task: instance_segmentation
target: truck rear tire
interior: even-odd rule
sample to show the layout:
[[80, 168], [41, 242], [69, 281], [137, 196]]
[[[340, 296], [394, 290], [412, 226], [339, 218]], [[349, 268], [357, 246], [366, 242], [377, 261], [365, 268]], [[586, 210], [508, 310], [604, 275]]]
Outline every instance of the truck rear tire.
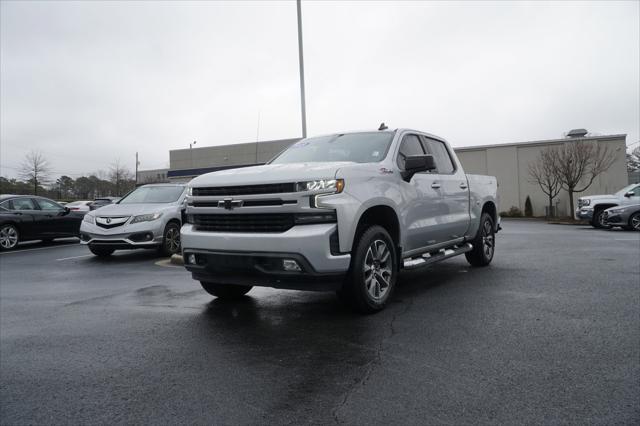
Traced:
[[399, 269], [397, 263], [397, 253], [395, 244], [389, 234], [383, 227], [375, 225], [368, 228], [361, 233], [352, 253], [351, 265], [342, 289], [338, 293], [340, 297], [346, 300], [355, 311], [365, 314], [371, 314], [384, 309], [394, 290]]
[[480, 225], [476, 235], [472, 242], [473, 248], [471, 251], [465, 253], [465, 257], [470, 264], [477, 267], [486, 266], [491, 263], [495, 250], [495, 229], [493, 220], [491, 216], [486, 212], [481, 215]]
[[229, 300], [238, 299], [242, 297], [249, 292], [252, 288], [252, 286], [248, 286], [227, 284], [221, 284], [201, 281], [200, 283], [205, 291], [214, 296], [221, 299]]

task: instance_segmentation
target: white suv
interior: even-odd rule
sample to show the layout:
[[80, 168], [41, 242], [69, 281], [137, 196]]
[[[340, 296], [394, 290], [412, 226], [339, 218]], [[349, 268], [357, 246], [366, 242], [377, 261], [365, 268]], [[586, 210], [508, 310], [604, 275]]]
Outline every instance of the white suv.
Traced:
[[81, 243], [89, 246], [92, 253], [98, 256], [110, 256], [115, 250], [124, 249], [149, 248], [159, 249], [163, 254], [170, 255], [180, 252], [180, 231], [186, 188], [184, 184], [154, 184], [138, 187], [114, 204], [110, 204], [88, 213], [84, 217], [80, 230]]

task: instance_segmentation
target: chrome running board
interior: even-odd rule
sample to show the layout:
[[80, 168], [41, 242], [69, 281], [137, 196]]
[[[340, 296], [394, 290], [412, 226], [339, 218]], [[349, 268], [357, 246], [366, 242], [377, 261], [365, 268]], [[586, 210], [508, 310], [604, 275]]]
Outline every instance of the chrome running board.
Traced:
[[459, 245], [454, 246], [444, 249], [442, 249], [434, 253], [425, 253], [420, 256], [405, 258], [403, 261], [403, 269], [415, 269], [443, 260], [468, 252], [472, 250], [473, 246], [469, 243]]

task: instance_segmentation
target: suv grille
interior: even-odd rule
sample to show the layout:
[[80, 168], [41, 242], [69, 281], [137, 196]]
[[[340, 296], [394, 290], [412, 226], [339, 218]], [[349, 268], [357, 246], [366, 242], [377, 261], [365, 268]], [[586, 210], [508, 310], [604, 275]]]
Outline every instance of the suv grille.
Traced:
[[266, 232], [281, 233], [286, 231], [294, 226], [294, 213], [288, 214], [197, 214], [192, 216], [192, 222], [197, 230], [216, 232]]
[[202, 187], [200, 188], [194, 187], [192, 191], [193, 196], [222, 196], [243, 195], [264, 194], [287, 193], [295, 192], [295, 183], [278, 183], [276, 184], [267, 184], [243, 186], [221, 187]]

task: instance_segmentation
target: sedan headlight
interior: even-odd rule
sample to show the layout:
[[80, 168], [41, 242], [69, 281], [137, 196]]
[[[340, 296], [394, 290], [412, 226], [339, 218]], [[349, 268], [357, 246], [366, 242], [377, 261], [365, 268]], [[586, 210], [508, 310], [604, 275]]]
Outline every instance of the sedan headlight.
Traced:
[[325, 192], [339, 193], [343, 191], [344, 187], [344, 179], [320, 179], [316, 180], [304, 182], [297, 182], [296, 187], [297, 191], [303, 192], [312, 191], [321, 191]]
[[619, 214], [623, 212], [624, 212], [625, 209], [623, 208], [619, 208], [617, 209], [611, 209], [607, 210], [608, 214]]
[[85, 214], [83, 218], [83, 221], [91, 224], [95, 224], [95, 220], [93, 215], [87, 214]]
[[138, 215], [139, 216], [134, 216], [131, 222], [131, 224], [150, 221], [156, 220], [162, 216], [162, 212], [157, 212], [157, 213]]

